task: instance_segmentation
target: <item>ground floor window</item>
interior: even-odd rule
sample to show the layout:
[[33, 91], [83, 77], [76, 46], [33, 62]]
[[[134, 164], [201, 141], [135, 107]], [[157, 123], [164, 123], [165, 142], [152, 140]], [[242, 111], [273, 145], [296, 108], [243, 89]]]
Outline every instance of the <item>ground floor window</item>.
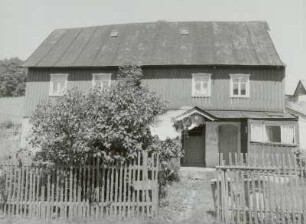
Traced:
[[295, 136], [295, 126], [293, 125], [276, 125], [256, 124], [252, 124], [251, 127], [251, 141], [256, 142], [266, 142], [275, 143], [290, 144], [294, 144], [296, 143]]

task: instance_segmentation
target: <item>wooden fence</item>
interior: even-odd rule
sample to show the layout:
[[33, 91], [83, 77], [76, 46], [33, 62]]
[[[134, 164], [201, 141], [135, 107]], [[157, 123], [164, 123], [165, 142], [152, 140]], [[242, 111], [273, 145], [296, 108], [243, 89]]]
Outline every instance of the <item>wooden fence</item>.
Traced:
[[149, 157], [145, 153], [141, 153], [135, 161], [123, 164], [115, 164], [108, 166], [101, 164], [99, 160], [95, 160], [91, 165], [76, 167], [63, 167], [55, 169], [47, 169], [34, 166], [20, 166], [13, 164], [0, 164], [1, 172], [0, 185], [2, 186], [0, 190], [2, 211], [6, 216], [13, 216], [34, 218], [50, 220], [51, 219], [70, 219], [74, 218], [81, 219], [96, 219], [107, 216], [126, 217], [133, 216], [151, 217], [156, 215], [158, 203], [158, 184], [157, 180], [158, 172], [158, 155], [155, 154]]
[[280, 154], [254, 153], [256, 154], [230, 155], [229, 165], [221, 165], [217, 167], [217, 179], [212, 182], [217, 219], [218, 223], [230, 223], [257, 224], [261, 223], [306, 224], [306, 167], [305, 158], [298, 157], [294, 154]]

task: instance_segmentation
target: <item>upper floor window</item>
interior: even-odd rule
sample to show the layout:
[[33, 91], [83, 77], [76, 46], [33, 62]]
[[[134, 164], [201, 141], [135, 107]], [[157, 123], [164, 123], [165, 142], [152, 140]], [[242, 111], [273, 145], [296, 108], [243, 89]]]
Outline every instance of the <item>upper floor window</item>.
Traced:
[[95, 73], [93, 74], [92, 85], [94, 87], [98, 87], [102, 89], [105, 89], [110, 87], [111, 85], [111, 73]]
[[207, 73], [194, 73], [196, 74], [192, 74], [192, 96], [197, 97], [209, 97], [211, 94], [211, 74]]
[[67, 89], [68, 78], [68, 74], [51, 74], [50, 79], [49, 96], [62, 96], [65, 92]]
[[295, 134], [295, 126], [290, 124], [284, 125], [278, 125], [252, 124], [251, 127], [251, 141], [256, 142], [280, 143], [283, 144], [294, 144], [296, 143]]
[[230, 74], [230, 93], [231, 97], [249, 97], [250, 89], [249, 78], [250, 74]]

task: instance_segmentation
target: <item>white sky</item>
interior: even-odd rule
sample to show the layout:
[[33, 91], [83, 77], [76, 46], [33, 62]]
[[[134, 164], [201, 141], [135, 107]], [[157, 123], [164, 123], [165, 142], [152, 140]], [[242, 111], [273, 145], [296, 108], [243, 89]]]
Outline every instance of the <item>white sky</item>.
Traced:
[[279, 54], [282, 60], [287, 66], [286, 92], [290, 94], [292, 93], [299, 79], [306, 79], [306, 0], [120, 0], [4, 0], [0, 0], [0, 59], [15, 57], [26, 59], [53, 30], [57, 28], [101, 25], [118, 23], [146, 22], [159, 20], [178, 21], [217, 21], [264, 20], [268, 22], [271, 29], [270, 33]]

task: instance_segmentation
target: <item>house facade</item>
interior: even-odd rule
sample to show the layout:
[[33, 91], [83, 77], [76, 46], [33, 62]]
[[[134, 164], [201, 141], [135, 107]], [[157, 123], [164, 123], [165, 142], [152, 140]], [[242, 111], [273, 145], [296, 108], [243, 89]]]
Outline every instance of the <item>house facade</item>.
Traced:
[[[293, 114], [298, 117], [299, 125], [299, 132], [300, 136], [306, 136], [306, 81], [304, 80], [300, 80], [297, 85], [297, 86], [293, 95], [287, 98], [286, 107], [286, 111], [289, 113]], [[301, 138], [300, 141], [300, 148], [304, 151], [306, 151], [306, 138]]]
[[60, 97], [66, 89], [76, 87], [86, 92], [96, 85], [106, 88], [115, 80], [118, 66], [126, 64], [137, 64], [142, 67], [144, 74], [143, 84], [147, 86], [168, 101], [168, 110], [152, 128], [152, 132], [162, 139], [168, 137], [177, 137], [181, 138], [185, 152], [181, 165], [215, 167], [218, 163], [218, 153], [223, 153], [224, 159], [229, 162], [229, 153], [238, 153], [268, 151], [277, 151], [282, 152], [294, 150], [299, 145], [297, 116], [285, 112], [285, 99], [284, 88], [285, 68], [276, 51], [268, 32], [268, 25], [264, 22], [155, 22], [153, 23], [125, 24], [94, 27], [55, 30], [38, 48], [23, 65], [28, 68], [28, 80], [26, 92], [24, 127], [25, 136], [30, 126], [28, 119], [40, 101], [52, 97]]

